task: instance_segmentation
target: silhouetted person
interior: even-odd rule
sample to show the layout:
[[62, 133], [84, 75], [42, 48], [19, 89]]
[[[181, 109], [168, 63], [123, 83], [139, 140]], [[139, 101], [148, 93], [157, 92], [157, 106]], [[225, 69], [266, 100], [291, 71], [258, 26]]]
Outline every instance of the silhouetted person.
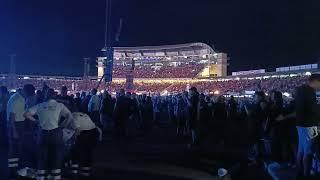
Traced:
[[298, 151], [297, 158], [297, 166], [300, 171], [303, 172], [304, 178], [310, 177], [310, 173], [312, 162], [312, 156], [315, 151], [314, 147], [315, 145], [315, 140], [318, 135], [317, 127], [319, 124], [319, 108], [317, 104], [316, 97], [316, 90], [320, 90], [320, 74], [312, 74], [309, 79], [309, 83], [301, 86], [297, 88], [295, 102], [296, 100], [296, 109], [297, 127], [299, 139]]
[[123, 136], [127, 136], [127, 122], [129, 118], [130, 114], [130, 100], [129, 98], [125, 96], [125, 92], [124, 89], [121, 89], [118, 94], [118, 95], [115, 106], [114, 113], [116, 129], [118, 135]]
[[56, 98], [56, 101], [63, 104], [72, 112], [76, 109], [75, 108], [74, 99], [70, 96], [68, 96], [68, 90], [66, 86], [62, 86], [61, 90], [60, 95], [59, 94]]
[[91, 94], [92, 95], [89, 102], [88, 107], [88, 112], [90, 116], [90, 117], [95, 124], [99, 127], [103, 126], [102, 125], [102, 123], [100, 121], [100, 113], [99, 113], [101, 102], [100, 103], [100, 98], [97, 94], [97, 89], [92, 89]]

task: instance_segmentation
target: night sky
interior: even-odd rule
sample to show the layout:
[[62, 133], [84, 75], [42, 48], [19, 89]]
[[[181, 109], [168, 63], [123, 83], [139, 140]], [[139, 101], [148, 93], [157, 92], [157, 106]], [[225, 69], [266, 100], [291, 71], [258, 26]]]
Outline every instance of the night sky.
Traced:
[[[313, 63], [320, 60], [320, 0], [297, 1], [287, 0], [266, 0], [262, 1], [252, 0], [121, 0], [113, 0], [112, 19], [112, 28], [116, 29], [120, 16], [124, 20], [120, 41], [115, 44], [119, 46], [132, 46], [172, 44], [192, 42], [203, 42], [214, 46], [215, 50], [228, 53], [230, 57], [230, 70], [245, 70], [261, 68], [272, 68], [280, 66]], [[7, 72], [9, 68], [9, 54], [14, 52], [17, 56], [17, 74], [81, 75], [83, 68], [82, 57], [88, 57], [95, 58], [104, 44], [104, 16], [105, 0], [0, 0], [0, 73]]]

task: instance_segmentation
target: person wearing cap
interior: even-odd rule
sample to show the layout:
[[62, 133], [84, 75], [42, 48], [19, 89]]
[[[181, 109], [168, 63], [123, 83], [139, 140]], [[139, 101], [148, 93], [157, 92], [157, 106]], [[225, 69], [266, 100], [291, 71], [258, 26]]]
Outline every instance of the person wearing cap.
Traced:
[[25, 119], [23, 115], [25, 111], [25, 99], [22, 90], [18, 90], [15, 94], [12, 95], [8, 101], [7, 106], [7, 126], [9, 142], [8, 166], [9, 170], [9, 178], [15, 178], [17, 175], [17, 170], [21, 168], [25, 168], [23, 166], [23, 156], [22, 158], [23, 152], [24, 137], [25, 122], [24, 124]]
[[87, 114], [79, 112], [76, 112], [72, 113], [74, 127], [78, 129], [78, 134], [76, 135], [76, 139], [75, 144], [71, 151], [72, 153], [72, 170], [72, 174], [75, 178], [79, 175], [84, 179], [90, 179], [92, 167], [93, 155], [93, 151], [97, 144], [98, 140], [101, 140], [102, 136], [102, 132], [100, 128], [95, 124]]
[[[65, 105], [54, 100], [55, 93], [53, 89], [48, 89], [46, 93], [44, 102], [30, 108], [24, 113], [24, 118], [34, 121], [38, 121], [40, 129], [38, 135], [37, 144], [38, 148], [37, 169], [38, 167], [37, 178], [39, 180], [46, 179], [50, 175], [52, 179], [56, 180], [61, 179], [61, 169], [63, 157], [62, 158], [63, 150], [63, 135], [62, 130], [59, 125], [60, 116], [64, 117], [68, 121], [64, 121], [65, 123], [72, 122], [72, 116], [70, 111]], [[37, 115], [39, 120], [36, 120], [33, 116]]]

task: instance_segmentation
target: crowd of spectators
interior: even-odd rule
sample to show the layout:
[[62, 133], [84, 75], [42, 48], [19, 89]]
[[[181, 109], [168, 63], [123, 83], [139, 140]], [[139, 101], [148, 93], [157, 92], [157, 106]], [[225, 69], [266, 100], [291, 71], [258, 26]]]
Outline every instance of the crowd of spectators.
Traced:
[[[184, 65], [174, 66], [161, 66], [156, 67], [148, 65], [149, 66], [136, 66], [134, 72], [134, 77], [137, 78], [193, 78], [197, 76], [204, 67], [203, 65], [199, 64], [182, 64]], [[117, 65], [113, 67], [113, 76], [116, 78], [125, 78], [127, 73], [131, 68], [131, 66], [119, 66]]]
[[[198, 88], [200, 92], [218, 92], [218, 94], [238, 93], [242, 94], [245, 91], [253, 91], [262, 90], [268, 92], [273, 89], [277, 89], [282, 92], [286, 92], [292, 95], [294, 88], [306, 82], [308, 77], [309, 76], [296, 76], [294, 77], [285, 77], [281, 78], [277, 77], [264, 79], [256, 79], [252, 78], [244, 79], [236, 79], [224, 81], [215, 81], [205, 80], [201, 81], [181, 82], [160, 82], [156, 81], [140, 82], [134, 82], [134, 87], [133, 91], [138, 92], [160, 93], [165, 91], [171, 93], [177, 93], [181, 92], [185, 90], [189, 87], [194, 86]], [[108, 85], [103, 82], [99, 84], [99, 82], [95, 80], [58, 80], [28, 79], [18, 79], [13, 83], [7, 79], [2, 79], [0, 84], [6, 86], [11, 89], [22, 88], [24, 84], [33, 84], [38, 90], [45, 84], [58, 90], [61, 86], [65, 86], [71, 91], [90, 91], [90, 89], [95, 88], [108, 90], [114, 92], [118, 89], [124, 88], [126, 87], [124, 82], [112, 82], [111, 85]]]

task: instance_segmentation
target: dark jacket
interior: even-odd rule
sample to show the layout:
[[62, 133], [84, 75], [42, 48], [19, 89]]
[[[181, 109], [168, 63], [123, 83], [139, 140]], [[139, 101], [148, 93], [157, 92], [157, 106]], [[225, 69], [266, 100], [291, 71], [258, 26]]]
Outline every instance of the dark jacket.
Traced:
[[296, 89], [296, 99], [295, 97], [296, 106], [295, 111], [296, 109], [296, 124], [297, 126], [306, 127], [317, 126], [319, 121], [319, 110], [316, 99], [316, 94], [315, 89], [314, 89], [308, 85], [302, 85]]

